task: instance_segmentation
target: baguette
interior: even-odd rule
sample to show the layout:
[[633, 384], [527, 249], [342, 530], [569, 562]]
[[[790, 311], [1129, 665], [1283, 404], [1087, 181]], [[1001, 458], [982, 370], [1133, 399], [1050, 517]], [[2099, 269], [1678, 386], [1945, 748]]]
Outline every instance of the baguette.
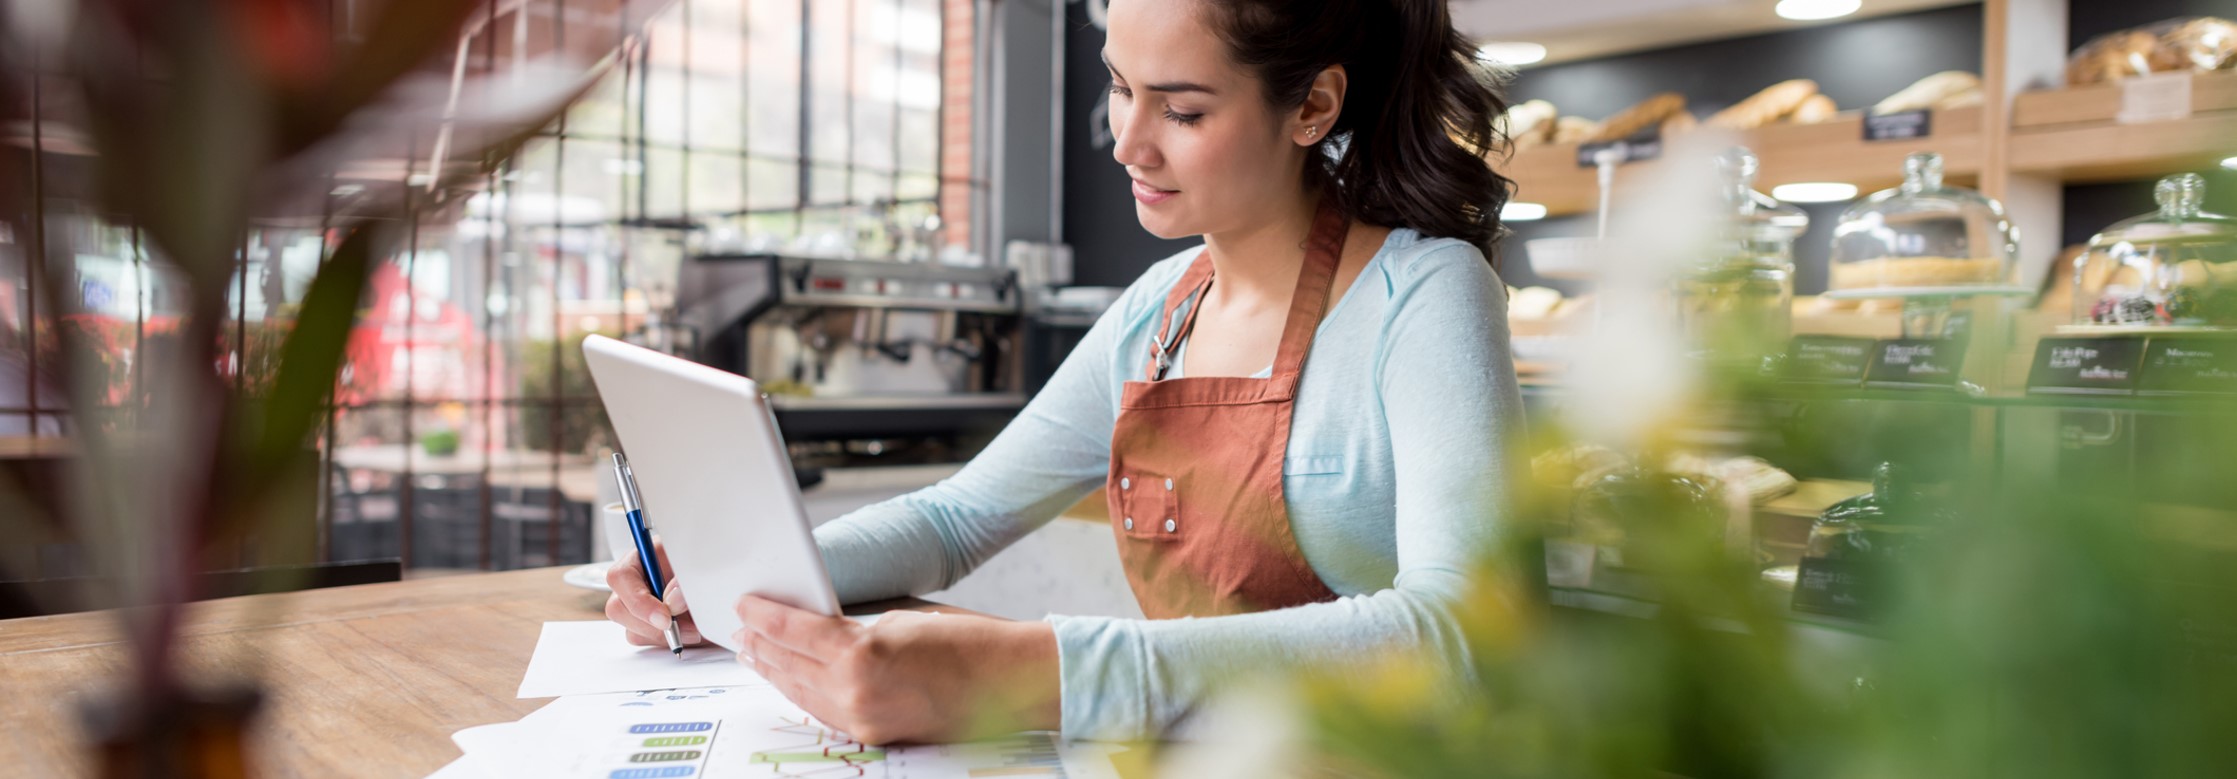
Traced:
[[1788, 121], [1799, 124], [1813, 124], [1830, 120], [1838, 114], [1837, 104], [1828, 96], [1818, 93], [1806, 100], [1789, 115]]
[[1564, 116], [1556, 120], [1550, 142], [1556, 144], [1573, 144], [1585, 142], [1599, 132], [1600, 124], [1580, 117]]
[[1602, 121], [1596, 132], [1586, 138], [1584, 142], [1600, 142], [1620, 140], [1652, 127], [1656, 127], [1673, 115], [1684, 110], [1686, 101], [1682, 95], [1671, 91], [1652, 96], [1646, 100]]
[[1817, 83], [1807, 79], [1795, 79], [1776, 84], [1709, 117], [1705, 122], [1707, 126], [1737, 130], [1755, 129], [1779, 120], [1796, 110], [1800, 105], [1818, 92]]
[[1962, 71], [1944, 71], [1923, 78], [1875, 105], [1872, 110], [1874, 114], [1886, 114], [1927, 109], [1946, 109], [1966, 104], [1978, 102], [1981, 86], [1979, 78], [1973, 74]]

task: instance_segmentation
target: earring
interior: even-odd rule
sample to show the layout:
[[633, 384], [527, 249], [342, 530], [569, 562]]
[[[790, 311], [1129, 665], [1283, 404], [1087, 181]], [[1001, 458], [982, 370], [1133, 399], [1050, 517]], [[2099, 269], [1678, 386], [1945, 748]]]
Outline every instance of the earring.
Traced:
[[1307, 138], [1310, 139], [1314, 137], [1317, 133], [1317, 126], [1309, 126], [1306, 132]]

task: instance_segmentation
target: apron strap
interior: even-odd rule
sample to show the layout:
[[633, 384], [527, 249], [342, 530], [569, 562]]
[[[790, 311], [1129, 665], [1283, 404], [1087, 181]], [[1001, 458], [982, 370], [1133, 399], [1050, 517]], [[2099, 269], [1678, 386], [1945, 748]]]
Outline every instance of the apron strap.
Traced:
[[1318, 207], [1313, 228], [1305, 247], [1306, 253], [1273, 367], [1273, 379], [1284, 384], [1286, 390], [1293, 392], [1301, 376], [1302, 368], [1318, 327], [1326, 313], [1343, 246], [1351, 221], [1335, 208], [1331, 199], [1324, 196]]
[[1149, 381], [1161, 381], [1169, 371], [1180, 341], [1192, 330], [1197, 308], [1196, 304], [1210, 285], [1213, 267], [1206, 248], [1192, 263], [1169, 297], [1159, 331], [1152, 333], [1151, 356], [1145, 375]]
[[[1312, 230], [1304, 246], [1306, 252], [1270, 378], [1282, 384], [1286, 394], [1294, 391], [1319, 323], [1324, 316], [1350, 220], [1334, 208], [1333, 202], [1324, 196], [1317, 209]], [[1192, 331], [1199, 300], [1213, 280], [1213, 266], [1207, 250], [1199, 254], [1169, 296], [1159, 331], [1152, 334], [1151, 357], [1145, 372], [1149, 381], [1161, 381], [1169, 371], [1180, 342]]]

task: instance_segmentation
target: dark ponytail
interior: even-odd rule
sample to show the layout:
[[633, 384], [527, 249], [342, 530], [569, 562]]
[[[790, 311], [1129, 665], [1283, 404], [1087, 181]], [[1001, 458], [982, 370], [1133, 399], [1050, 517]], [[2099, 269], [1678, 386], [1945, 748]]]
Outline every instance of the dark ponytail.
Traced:
[[1336, 152], [1313, 155], [1304, 171], [1308, 185], [1319, 187], [1348, 215], [1385, 227], [1410, 227], [1426, 235], [1467, 240], [1491, 258], [1503, 231], [1498, 217], [1514, 186], [1511, 180], [1491, 169], [1482, 151], [1505, 146], [1495, 135], [1494, 120], [1506, 110], [1498, 72], [1476, 58], [1476, 47], [1453, 27], [1446, 0], [1205, 0], [1209, 18], [1237, 61], [1261, 78], [1269, 104], [1282, 111], [1302, 105], [1314, 78], [1328, 66], [1344, 65], [1349, 79], [1341, 115], [1315, 148]]

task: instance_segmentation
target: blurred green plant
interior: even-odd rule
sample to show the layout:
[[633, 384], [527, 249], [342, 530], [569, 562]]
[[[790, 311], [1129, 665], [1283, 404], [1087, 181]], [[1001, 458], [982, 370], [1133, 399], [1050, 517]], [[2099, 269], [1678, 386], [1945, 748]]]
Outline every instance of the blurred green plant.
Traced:
[[[1578, 499], [1541, 485], [1520, 496], [1509, 540], [1487, 556], [1461, 614], [1471, 659], [1461, 693], [1423, 657], [1394, 657], [1375, 675], [1318, 676], [1303, 682], [1310, 762], [1342, 775], [1529, 777], [2226, 777], [2237, 755], [2237, 567], [2237, 505], [2184, 503], [2127, 469], [2030, 471], [1999, 461], [1996, 441], [1976, 441], [1953, 456], [1948, 435], [1873, 441], [1884, 460], [1929, 464], [1942, 483], [1922, 509], [1955, 517], [1902, 559], [1871, 624], [1813, 618], [1787, 609], [1790, 593], [1761, 581], [1754, 552], [1723, 543], [1714, 505], [1649, 471], [1620, 489]], [[1534, 575], [1545, 559], [1544, 539], [1572, 532], [1571, 511], [1619, 516], [1631, 586], [1620, 596], [1546, 588]], [[2136, 469], [2197, 475], [2196, 463], [2229, 463], [2237, 452], [2237, 406], [2224, 402], [2146, 402], [2123, 408], [2176, 420], [2154, 451], [2133, 453]], [[1730, 418], [1700, 409], [1738, 404], [1768, 415], [1793, 405], [1850, 405], [1874, 401], [1859, 391], [1784, 389], [1747, 375], [1727, 375], [1673, 429]], [[1920, 418], [1964, 424], [1980, 415], [2007, 415], [2005, 425], [2054, 423], [2062, 401], [1946, 398], [1929, 412], [1911, 399], [1884, 399]], [[1781, 443], [1787, 454], [1836, 463], [1856, 440], [1800, 433]]]
[[[139, 606], [118, 611], [131, 651], [132, 681], [98, 734], [110, 774], [238, 773], [241, 728], [222, 739], [189, 738], [182, 730], [198, 710], [235, 721], [246, 716], [238, 697], [202, 706], [174, 651], [187, 603], [196, 598], [206, 564], [257, 535], [303, 532], [299, 474], [318, 466], [310, 441], [323, 420], [371, 269], [405, 240], [401, 226], [414, 212], [465, 195], [611, 67], [635, 36], [600, 38], [590, 52], [556, 48], [547, 56], [509, 56], [509, 71], [465, 77], [465, 54], [500, 10], [495, 4], [399, 0], [353, 5], [345, 17], [316, 0], [94, 0], [35, 5], [0, 17], [0, 111], [36, 110], [17, 124], [88, 146], [87, 163], [49, 167], [46, 152], [0, 154], [0, 214], [23, 243], [42, 317], [66, 323], [79, 316], [68, 282], [66, 238], [50, 235], [35, 198], [88, 196], [103, 219], [138, 228], [162, 272], [173, 274], [183, 315], [164, 349], [141, 348], [133, 368], [145, 393], [126, 425], [73, 423], [72, 496], [0, 516], [0, 533], [65, 517], [109, 591], [90, 602]], [[292, 316], [237, 332], [228, 299], [251, 218], [316, 216], [331, 247]], [[116, 400], [120, 360], [112, 334], [34, 323], [35, 333], [54, 332], [59, 354], [51, 366], [82, 417]], [[344, 197], [334, 183], [346, 168], [390, 162], [397, 149], [414, 149], [408, 166], [368, 194]], [[641, 22], [644, 2], [611, 0], [580, 9]], [[42, 100], [27, 100], [21, 89], [36, 82]]]

